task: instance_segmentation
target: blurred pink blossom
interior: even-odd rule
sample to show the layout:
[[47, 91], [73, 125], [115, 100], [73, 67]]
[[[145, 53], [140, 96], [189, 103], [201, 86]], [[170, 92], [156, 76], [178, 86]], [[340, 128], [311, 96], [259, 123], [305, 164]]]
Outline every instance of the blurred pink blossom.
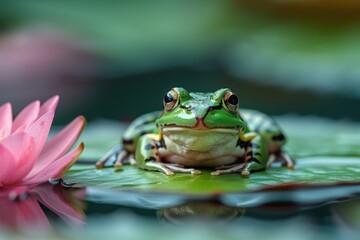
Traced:
[[0, 159], [1, 163], [0, 174], [0, 195], [8, 194], [10, 193], [15, 194], [25, 191], [27, 187], [43, 183], [55, 179], [60, 179], [67, 169], [73, 164], [83, 151], [84, 147], [83, 142], [70, 152], [67, 151], [74, 145], [86, 122], [84, 117], [80, 116], [75, 119], [47, 142], [47, 139], [59, 99], [59, 96], [54, 96], [41, 105], [39, 101], [34, 101], [24, 108], [13, 121], [11, 103], [6, 103], [0, 106]]
[[33, 99], [45, 99], [50, 95], [60, 94], [64, 98], [63, 111], [67, 111], [75, 109], [82, 105], [88, 99], [92, 97], [96, 89], [94, 88], [96, 80], [102, 68], [102, 59], [94, 48], [80, 37], [54, 28], [34, 27], [29, 27], [0, 33], [0, 102], [8, 101], [9, 99], [12, 103], [13, 109], [17, 109]]

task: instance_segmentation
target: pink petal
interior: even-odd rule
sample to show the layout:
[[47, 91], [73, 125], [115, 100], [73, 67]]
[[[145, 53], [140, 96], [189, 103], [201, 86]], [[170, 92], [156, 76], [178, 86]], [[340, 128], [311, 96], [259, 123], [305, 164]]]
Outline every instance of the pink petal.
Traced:
[[12, 170], [10, 171], [8, 176], [4, 179], [2, 181], [4, 185], [10, 185], [15, 183], [21, 181], [24, 176], [29, 173], [35, 161], [30, 159], [28, 161], [24, 160], [24, 164], [19, 166], [20, 162], [27, 157], [29, 150], [31, 153], [35, 140], [25, 133], [19, 133], [17, 134], [11, 135], [3, 140], [0, 145], [7, 149], [11, 154], [13, 156], [12, 163], [14, 165]]
[[3, 184], [3, 181], [7, 179], [15, 170], [15, 161], [14, 157], [11, 152], [12, 151], [9, 151], [5, 145], [1, 143], [0, 146], [0, 165], [1, 163], [0, 172], [0, 189]]
[[[40, 206], [39, 202], [35, 199], [31, 197], [23, 201], [17, 202], [15, 202], [18, 206], [15, 215], [17, 215], [16, 219], [17, 229], [26, 229], [30, 230], [37, 229], [41, 231], [47, 230], [51, 230], [51, 226], [44, 212]], [[14, 212], [10, 213], [14, 215]]]
[[11, 105], [10, 103], [6, 103], [1, 106], [0, 107], [0, 141], [1, 139], [1, 138], [5, 138], [10, 134], [12, 126], [12, 112]]
[[59, 96], [57, 95], [55, 96], [54, 96], [49, 99], [44, 103], [42, 104], [40, 109], [39, 116], [41, 116], [47, 112], [51, 110], [55, 111], [59, 101]]
[[[51, 125], [54, 115], [54, 111], [49, 111], [41, 117], [33, 124], [25, 132], [27, 139], [26, 146], [16, 146], [16, 140], [10, 142], [12, 147], [12, 153], [17, 152], [18, 156], [15, 156], [17, 163], [15, 172], [11, 174], [11, 178], [5, 181], [7, 184], [11, 184], [18, 180], [23, 178], [28, 175], [31, 170], [34, 166], [37, 159], [45, 144]], [[3, 142], [8, 141], [8, 139], [19, 134], [16, 134], [5, 139]], [[19, 143], [23, 143], [22, 141], [18, 140]]]
[[2, 228], [0, 229], [4, 229], [4, 227], [11, 228], [15, 228], [17, 225], [17, 218], [16, 214], [15, 214], [18, 208], [17, 209], [17, 204], [15, 204], [15, 202], [8, 200], [10, 199], [6, 196], [0, 198], [0, 212], [1, 210], [0, 219], [0, 224]]
[[82, 152], [84, 148], [84, 144], [82, 142], [79, 146], [64, 156], [62, 158], [58, 159], [49, 165], [42, 169], [35, 169], [35, 167], [25, 179], [24, 181], [28, 184], [33, 184], [42, 183], [48, 181], [52, 179], [57, 179], [61, 178], [66, 171], [73, 165]]
[[[33, 198], [29, 198], [25, 200], [21, 201], [12, 201], [7, 197], [2, 197], [0, 200], [0, 225], [23, 231], [23, 230], [33, 228], [35, 227], [39, 230], [44, 230], [50, 228], [50, 225], [46, 216], [40, 206], [37, 200]], [[41, 227], [42, 229], [38, 229]]]
[[[41, 203], [61, 217], [64, 221], [72, 225], [75, 224], [77, 227], [84, 224], [84, 220], [85, 216], [82, 210], [78, 206], [76, 200], [71, 194], [74, 192], [64, 190], [60, 185], [43, 184], [33, 190], [38, 194], [38, 198]], [[85, 192], [85, 189], [81, 189], [77, 191]]]
[[38, 118], [40, 107], [40, 102], [38, 101], [34, 101], [27, 106], [18, 114], [13, 123], [12, 129], [12, 133], [20, 132], [24, 131]]
[[18, 163], [20, 159], [24, 154], [29, 143], [31, 137], [28, 134], [24, 133], [16, 133], [18, 134], [13, 134], [6, 138], [2, 141], [1, 140], [0, 145], [4, 146], [12, 155], [14, 158], [15, 167]]
[[79, 116], [53, 137], [45, 146], [43, 150], [40, 155], [39, 159], [35, 167], [38, 171], [45, 167], [58, 158], [66, 153], [73, 145], [78, 138], [80, 134], [86, 123], [84, 116]]

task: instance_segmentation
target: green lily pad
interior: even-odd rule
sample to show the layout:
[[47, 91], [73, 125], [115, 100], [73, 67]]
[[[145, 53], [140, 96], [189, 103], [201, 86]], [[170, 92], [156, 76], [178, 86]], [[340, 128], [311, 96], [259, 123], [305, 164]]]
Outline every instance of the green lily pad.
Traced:
[[305, 186], [303, 185], [313, 186], [335, 184], [347, 184], [360, 183], [360, 158], [322, 157], [315, 158], [304, 158], [298, 160], [298, 164], [294, 170], [290, 170], [282, 167], [274, 167], [267, 170], [251, 174], [249, 178], [245, 178], [238, 174], [232, 174], [216, 176], [211, 176], [209, 170], [203, 170], [201, 175], [177, 174], [173, 176], [167, 176], [162, 173], [142, 170], [134, 166], [125, 166], [120, 170], [116, 170], [112, 168], [97, 169], [92, 165], [78, 165], [67, 172], [63, 180], [68, 183], [77, 183], [78, 186], [92, 186], [131, 190], [174, 193], [195, 194], [216, 194], [230, 192], [246, 192], [282, 186], [297, 185]]
[[358, 123], [346, 121], [338, 121], [316, 117], [285, 116], [278, 118], [278, 121], [282, 127], [287, 137], [287, 143], [284, 148], [295, 158], [314, 156], [351, 156], [360, 157], [360, 124]]

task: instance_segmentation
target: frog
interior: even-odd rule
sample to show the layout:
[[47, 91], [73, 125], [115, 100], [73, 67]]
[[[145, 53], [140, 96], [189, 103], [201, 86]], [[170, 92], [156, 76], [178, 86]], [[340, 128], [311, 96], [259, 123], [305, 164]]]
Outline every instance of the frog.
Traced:
[[112, 148], [105, 156], [96, 163], [96, 168], [110, 167], [121, 168], [125, 162], [144, 170], [161, 172], [169, 176], [179, 173], [186, 173], [196, 175], [201, 174], [203, 169], [211, 169], [210, 174], [214, 176], [237, 173], [245, 177], [249, 176], [253, 172], [264, 170], [270, 167], [274, 162], [278, 162], [290, 169], [294, 169], [294, 161], [283, 149], [286, 139], [284, 134], [278, 123], [271, 117], [257, 110], [245, 109], [239, 109], [239, 96], [228, 88], [222, 88], [214, 92], [207, 93], [199, 92], [189, 92], [183, 87], [173, 87], [163, 97], [163, 110], [147, 113], [135, 119], [124, 132], [121, 143]]

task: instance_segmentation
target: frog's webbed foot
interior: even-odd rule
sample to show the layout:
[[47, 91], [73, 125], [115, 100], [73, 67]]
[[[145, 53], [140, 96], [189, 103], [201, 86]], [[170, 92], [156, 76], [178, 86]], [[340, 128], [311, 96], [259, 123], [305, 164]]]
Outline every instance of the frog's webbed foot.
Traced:
[[221, 166], [215, 169], [217, 170], [213, 172], [211, 172], [211, 175], [216, 176], [226, 174], [228, 174], [242, 172], [245, 166], [245, 163], [241, 163], [239, 164], [227, 165]]
[[201, 174], [201, 171], [199, 170], [197, 170], [193, 168], [184, 168], [183, 166], [179, 166], [170, 164], [166, 164], [166, 167], [170, 169], [174, 172], [179, 173], [189, 173], [193, 175], [197, 175]]
[[267, 169], [269, 166], [270, 168], [273, 163], [278, 161], [281, 162], [282, 165], [287, 167], [289, 169], [293, 169], [295, 164], [290, 155], [284, 152], [281, 152], [277, 154], [271, 154], [267, 163]]
[[124, 159], [127, 159], [128, 163], [133, 166], [137, 165], [137, 164], [134, 154], [130, 154]]
[[133, 154], [130, 154], [126, 151], [124, 149], [121, 145], [116, 145], [118, 146], [113, 147], [107, 154], [96, 163], [96, 168], [101, 169], [99, 168], [110, 167], [114, 167], [118, 168], [122, 167], [126, 160], [132, 165], [136, 164]]
[[294, 161], [290, 156], [289, 154], [282, 152], [280, 156], [281, 156], [281, 157], [284, 161], [284, 165], [286, 165], [288, 169], [294, 169], [295, 162]]
[[172, 175], [175, 173], [188, 173], [196, 175], [201, 173], [200, 171], [192, 168], [185, 168], [179, 164], [162, 162], [158, 150], [159, 141], [159, 136], [152, 134], [147, 134], [142, 136], [139, 140], [135, 154], [138, 163], [138, 167], [142, 169], [153, 171], [158, 171], [162, 172], [167, 175]]
[[138, 166], [141, 168], [147, 170], [164, 172], [163, 173], [169, 176], [174, 175], [174, 173], [189, 173], [194, 175], [198, 175], [201, 174], [201, 171], [191, 168], [185, 168], [179, 165], [167, 163], [158, 162], [154, 161], [148, 161], [142, 166]]
[[174, 173], [188, 173], [194, 175], [198, 175], [202, 172], [193, 168], [186, 168], [178, 166], [172, 164], [168, 164], [159, 162], [146, 162], [145, 166], [141, 166], [141, 168], [148, 170], [158, 171], [162, 172], [167, 175], [170, 176], [170, 175], [174, 175]]

